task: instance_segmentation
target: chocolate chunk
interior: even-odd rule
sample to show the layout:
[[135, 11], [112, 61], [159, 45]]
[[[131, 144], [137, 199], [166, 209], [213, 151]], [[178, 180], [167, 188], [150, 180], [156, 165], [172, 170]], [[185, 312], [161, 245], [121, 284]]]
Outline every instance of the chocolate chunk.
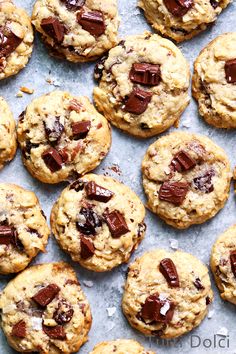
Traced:
[[196, 278], [194, 282], [193, 283], [195, 287], [199, 290], [204, 290], [205, 288], [202, 284], [200, 278]]
[[236, 57], [235, 59], [229, 60], [225, 63], [225, 73], [226, 79], [228, 83], [235, 83], [236, 81]]
[[85, 235], [96, 235], [96, 228], [101, 227], [102, 224], [101, 219], [92, 209], [93, 208], [88, 208], [82, 207], [81, 209], [78, 217], [80, 220], [76, 222], [76, 226], [79, 231]]
[[66, 338], [66, 334], [63, 326], [59, 325], [53, 327], [45, 326], [43, 323], [43, 330], [46, 335], [52, 339], [63, 340], [67, 339]]
[[94, 72], [94, 76], [95, 80], [100, 81], [102, 77], [104, 68], [105, 61], [107, 60], [108, 56], [106, 55], [107, 56], [103, 56], [98, 62], [95, 66]]
[[159, 84], [161, 80], [161, 76], [160, 65], [151, 64], [145, 63], [135, 63], [137, 64], [133, 64], [132, 68], [129, 74], [129, 77], [132, 82], [145, 85], [151, 86], [155, 86]]
[[[172, 320], [174, 312], [174, 306], [173, 302], [169, 301], [168, 299], [160, 300], [157, 295], [150, 295], [146, 300], [142, 307], [141, 314], [140, 312], [141, 317], [143, 320], [147, 320], [153, 322], [169, 323]], [[165, 311], [162, 311], [162, 309], [165, 305]]]
[[41, 27], [46, 34], [50, 37], [54, 39], [57, 43], [62, 43], [64, 39], [65, 28], [63, 24], [61, 24], [58, 18], [54, 17], [47, 17], [49, 18], [44, 18], [41, 22]]
[[81, 180], [79, 179], [77, 180], [70, 184], [72, 185], [69, 186], [69, 190], [75, 190], [77, 192], [81, 191], [82, 189], [83, 191], [84, 186], [84, 182]]
[[219, 5], [219, 1], [215, 0], [210, 0], [211, 7], [212, 6], [215, 10]]
[[78, 100], [74, 99], [72, 99], [69, 104], [68, 109], [71, 111], [77, 111], [75, 112], [80, 113], [82, 111], [84, 111], [84, 107], [83, 106]]
[[191, 9], [194, 3], [194, 1], [192, 0], [164, 0], [164, 3], [169, 12], [174, 16], [178, 17], [182, 17], [183, 16]]
[[17, 231], [13, 228], [13, 235], [11, 243], [12, 243], [14, 247], [16, 247], [21, 253], [24, 249], [24, 247], [18, 236], [18, 235]]
[[230, 255], [231, 268], [234, 275], [236, 278], [236, 250], [234, 251], [232, 251]]
[[188, 183], [184, 182], [164, 182], [161, 187], [159, 191], [159, 198], [160, 200], [169, 202], [176, 205], [181, 205], [183, 202], [188, 192], [189, 188], [189, 187]]
[[32, 298], [36, 303], [42, 307], [46, 307], [56, 296], [59, 293], [60, 289], [56, 284], [50, 284], [37, 292]]
[[193, 179], [193, 187], [198, 190], [202, 192], [207, 194], [213, 192], [214, 190], [214, 186], [212, 182], [212, 177], [215, 176], [215, 172], [212, 168], [211, 170], [209, 170], [203, 174]]
[[80, 9], [84, 6], [85, 2], [85, 0], [61, 0], [61, 1], [66, 4], [65, 5], [68, 10], [76, 11]]
[[64, 125], [62, 125], [60, 121], [60, 117], [55, 117], [54, 121], [51, 119], [47, 121], [43, 122], [44, 124], [45, 133], [47, 138], [51, 143], [55, 143], [59, 141], [64, 130]]
[[127, 225], [124, 217], [120, 212], [115, 210], [114, 212], [104, 214], [104, 217], [110, 231], [113, 238], [118, 238], [123, 235], [129, 232], [129, 229]]
[[103, 13], [99, 11], [91, 11], [85, 12], [87, 11], [82, 11], [77, 14], [77, 20], [84, 30], [88, 31], [90, 34], [97, 37], [102, 35], [105, 31], [106, 28]]
[[206, 299], [206, 305], [207, 305], [211, 304], [211, 300], [209, 296], [207, 296]]
[[132, 91], [132, 92], [125, 104], [124, 110], [132, 114], [139, 115], [145, 112], [151, 100], [153, 94], [150, 92], [145, 91], [138, 88], [137, 88]]
[[196, 166], [196, 161], [186, 152], [182, 150], [183, 151], [179, 151], [172, 160], [171, 163], [171, 167], [175, 170], [173, 171], [178, 171], [178, 172], [190, 170]]
[[101, 186], [97, 185], [94, 181], [89, 181], [91, 182], [86, 183], [85, 188], [86, 193], [88, 198], [94, 200], [101, 202], [107, 203], [112, 197], [114, 194], [114, 193], [107, 189]]
[[22, 154], [25, 159], [29, 159], [29, 156], [31, 152], [31, 148], [32, 149], [39, 147], [39, 144], [30, 143], [32, 142], [28, 140], [26, 140], [25, 146], [22, 150]]
[[91, 126], [91, 121], [80, 121], [82, 122], [77, 122], [72, 124], [72, 131], [74, 139], [82, 139], [86, 138], [87, 135], [90, 130]]
[[179, 287], [179, 279], [178, 275], [177, 270], [174, 263], [173, 262], [170, 258], [165, 258], [160, 262], [160, 266], [159, 267], [160, 271], [163, 275], [167, 281], [171, 288], [172, 287]]
[[53, 315], [54, 320], [59, 324], [62, 325], [66, 323], [69, 323], [73, 317], [74, 311], [71, 305], [64, 299], [60, 301], [56, 310]]
[[16, 48], [20, 45], [23, 39], [20, 38], [13, 33], [9, 28], [5, 27], [0, 27], [0, 58], [7, 58], [10, 54], [14, 52]]
[[81, 252], [80, 254], [82, 259], [87, 259], [93, 256], [95, 252], [95, 248], [91, 240], [88, 239], [81, 235], [80, 242]]
[[0, 244], [3, 245], [8, 245], [12, 243], [12, 241], [14, 234], [14, 230], [11, 228], [13, 227], [1, 225], [0, 228]]
[[13, 326], [12, 330], [11, 335], [19, 338], [25, 338], [26, 336], [26, 322], [23, 320], [21, 320]]
[[63, 162], [61, 157], [57, 150], [51, 147], [50, 147], [42, 154], [42, 158], [49, 169], [53, 172], [59, 171], [62, 167]]

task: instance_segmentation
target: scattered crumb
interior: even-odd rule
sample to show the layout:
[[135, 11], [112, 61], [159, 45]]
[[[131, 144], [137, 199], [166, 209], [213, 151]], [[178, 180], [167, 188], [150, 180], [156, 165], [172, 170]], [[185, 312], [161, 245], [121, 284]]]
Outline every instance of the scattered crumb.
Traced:
[[108, 332], [109, 332], [113, 330], [115, 326], [115, 323], [113, 322], [111, 322], [108, 327], [107, 333]]
[[23, 93], [19, 91], [16, 95], [16, 97], [21, 98], [23, 97]]
[[56, 87], [60, 87], [61, 85], [61, 83], [56, 79], [55, 79], [48, 77], [46, 80], [47, 83]]
[[111, 308], [106, 308], [108, 316], [108, 317], [112, 317], [115, 313], [116, 311], [116, 307], [109, 307]]
[[170, 239], [169, 242], [170, 242], [170, 246], [173, 250], [177, 250], [179, 247], [179, 243], [177, 239]]
[[21, 88], [20, 86], [20, 91], [27, 94], [33, 94], [34, 93], [34, 89], [31, 89], [24, 86], [22, 86]]
[[214, 310], [210, 310], [207, 317], [209, 318], [207, 319], [211, 319], [213, 316], [215, 312]]
[[228, 334], [228, 329], [225, 327], [221, 327], [217, 332], [217, 334], [223, 336], [227, 336]]
[[88, 280], [89, 281], [85, 280], [84, 279], [83, 283], [85, 286], [90, 288], [93, 287], [94, 283], [93, 282]]
[[119, 176], [123, 175], [122, 174], [122, 172], [119, 165], [117, 164], [112, 164], [112, 166], [109, 166], [103, 169], [105, 171], [104, 174], [105, 176], [109, 176], [110, 174], [114, 172], [115, 173]]

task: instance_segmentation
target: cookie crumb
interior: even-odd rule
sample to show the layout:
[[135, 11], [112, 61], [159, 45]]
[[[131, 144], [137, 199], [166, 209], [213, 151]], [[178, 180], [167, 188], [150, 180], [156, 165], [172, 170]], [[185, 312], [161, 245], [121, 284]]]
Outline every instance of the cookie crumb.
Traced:
[[31, 89], [24, 86], [22, 86], [21, 88], [20, 86], [20, 91], [27, 94], [33, 94], [34, 93], [34, 89]]

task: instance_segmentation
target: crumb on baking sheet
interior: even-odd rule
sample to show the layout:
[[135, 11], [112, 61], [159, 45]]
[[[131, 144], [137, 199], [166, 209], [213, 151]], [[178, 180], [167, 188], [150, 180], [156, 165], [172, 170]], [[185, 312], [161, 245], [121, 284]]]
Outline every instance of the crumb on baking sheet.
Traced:
[[20, 91], [27, 94], [33, 94], [34, 93], [34, 89], [31, 89], [24, 86], [22, 86], [21, 88], [20, 86]]

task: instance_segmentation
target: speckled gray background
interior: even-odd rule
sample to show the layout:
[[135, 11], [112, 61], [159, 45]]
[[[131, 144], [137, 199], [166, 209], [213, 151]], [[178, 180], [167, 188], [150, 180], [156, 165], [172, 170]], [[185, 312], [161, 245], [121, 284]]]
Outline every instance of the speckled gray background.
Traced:
[[[124, 283], [127, 266], [122, 266], [108, 274], [98, 274], [84, 270], [78, 265], [74, 263], [61, 251], [51, 236], [46, 254], [41, 254], [36, 258], [35, 263], [48, 262], [62, 259], [71, 263], [76, 270], [84, 290], [90, 302], [93, 316], [93, 323], [88, 342], [80, 351], [81, 354], [88, 354], [95, 344], [103, 340], [109, 340], [117, 338], [134, 338], [158, 353], [212, 353], [217, 354], [226, 353], [236, 353], [236, 315], [235, 306], [222, 301], [214, 285], [215, 300], [211, 308], [211, 319], [206, 318], [198, 329], [176, 341], [161, 342], [156, 339], [147, 338], [130, 328], [121, 312], [122, 287]], [[10, 105], [16, 118], [33, 98], [56, 89], [45, 81], [49, 78], [54, 79], [56, 84], [60, 85], [59, 89], [67, 90], [74, 94], [91, 96], [94, 83], [92, 75], [94, 64], [76, 65], [54, 59], [50, 57], [36, 35], [34, 52], [32, 58], [25, 70], [13, 78], [0, 82], [0, 95], [6, 98]], [[232, 188], [230, 197], [224, 209], [212, 220], [202, 225], [191, 228], [185, 231], [178, 231], [166, 225], [148, 211], [147, 214], [147, 233], [145, 239], [133, 257], [137, 257], [145, 251], [158, 247], [170, 248], [170, 239], [178, 239], [180, 249], [190, 252], [208, 264], [212, 245], [217, 236], [236, 221], [236, 209], [234, 193]], [[108, 156], [96, 172], [110, 174], [132, 187], [141, 198], [145, 200], [141, 185], [140, 164], [147, 148], [155, 139], [143, 141], [132, 138], [113, 128], [113, 142], [111, 150]], [[0, 172], [0, 181], [16, 183], [35, 192], [38, 196], [45, 212], [49, 218], [52, 205], [63, 188], [63, 184], [56, 186], [45, 185], [34, 180], [22, 166], [19, 150], [17, 156], [14, 161]], [[193, 99], [182, 117], [179, 129], [190, 131], [207, 135], [226, 150], [231, 160], [232, 166], [236, 165], [235, 151], [236, 137], [234, 131], [217, 130], [205, 124], [198, 115], [196, 104]], [[191, 65], [201, 49], [211, 40], [219, 34], [236, 29], [236, 6], [233, 2], [219, 18], [216, 24], [210, 27], [207, 31], [196, 38], [180, 46]], [[121, 20], [120, 37], [130, 34], [136, 34], [150, 28], [141, 13], [136, 7], [136, 0], [118, 0]], [[0, 354], [10, 354], [14, 353], [6, 343], [6, 339], [1, 332], [0, 337]], [[21, 85], [36, 89], [32, 96], [24, 94], [23, 98], [15, 97]], [[33, 0], [15, 0], [16, 4], [22, 6], [31, 14]], [[120, 177], [110, 169], [114, 164], [118, 164], [121, 171]], [[10, 278], [1, 276], [0, 288], [4, 287]], [[114, 314], [109, 317], [107, 309], [110, 309]], [[220, 332], [227, 336], [219, 336]], [[214, 346], [214, 334], [216, 341]], [[226, 347], [221, 349], [219, 345]]]

